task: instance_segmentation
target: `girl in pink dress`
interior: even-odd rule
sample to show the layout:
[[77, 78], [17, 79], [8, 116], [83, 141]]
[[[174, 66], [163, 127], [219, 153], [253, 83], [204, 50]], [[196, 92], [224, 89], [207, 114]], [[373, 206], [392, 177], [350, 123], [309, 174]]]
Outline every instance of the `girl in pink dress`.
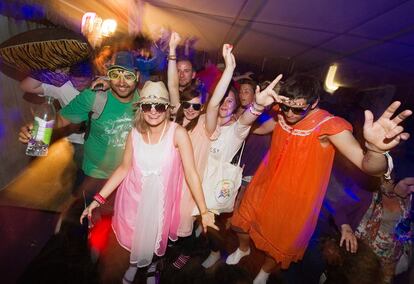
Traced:
[[176, 241], [178, 228], [180, 221], [180, 203], [183, 178], [184, 174], [195, 201], [201, 213], [202, 223], [205, 230], [207, 226], [217, 228], [214, 224], [214, 216], [206, 207], [199, 177], [195, 168], [193, 150], [186, 129], [169, 120], [169, 94], [162, 82], [154, 82], [148, 81], [143, 87], [136, 114], [134, 126], [127, 139], [124, 157], [122, 162], [99, 193], [95, 196], [94, 201], [82, 212], [81, 221], [86, 215], [90, 218], [93, 210], [103, 204], [108, 196], [119, 186], [116, 196], [112, 227], [120, 246], [130, 252], [130, 266], [124, 275], [123, 282], [128, 283], [133, 281], [138, 267], [145, 267], [151, 264], [154, 253], [159, 256], [164, 255], [167, 246], [168, 238]]

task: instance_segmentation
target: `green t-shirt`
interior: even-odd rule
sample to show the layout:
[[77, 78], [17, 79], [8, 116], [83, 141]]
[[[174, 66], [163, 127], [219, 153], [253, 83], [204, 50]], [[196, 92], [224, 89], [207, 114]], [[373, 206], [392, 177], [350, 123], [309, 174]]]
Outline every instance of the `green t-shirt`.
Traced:
[[[121, 102], [113, 95], [111, 91], [107, 91], [108, 98], [102, 113], [98, 119], [91, 119], [91, 125], [88, 139], [85, 141], [84, 148], [83, 170], [86, 175], [97, 178], [108, 178], [117, 167], [121, 163], [125, 146], [126, 138], [132, 127], [134, 116], [134, 112], [132, 104], [138, 100], [138, 93], [135, 93], [131, 102], [125, 103]], [[60, 110], [60, 114], [66, 119], [74, 123], [79, 123], [88, 120], [88, 115], [92, 108], [95, 99], [96, 93], [89, 89], [82, 91], [82, 92], [66, 106]]]

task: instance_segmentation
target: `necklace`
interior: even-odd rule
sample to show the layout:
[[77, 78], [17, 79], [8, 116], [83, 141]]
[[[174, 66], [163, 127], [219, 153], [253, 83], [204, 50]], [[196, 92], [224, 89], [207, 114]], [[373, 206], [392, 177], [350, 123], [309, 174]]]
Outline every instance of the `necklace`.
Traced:
[[[163, 136], [166, 129], [167, 123], [167, 121], [165, 121], [164, 126], [158, 141], [157, 144], [160, 143], [161, 140]], [[150, 137], [149, 131], [147, 131], [147, 136], [149, 144], [152, 144]]]

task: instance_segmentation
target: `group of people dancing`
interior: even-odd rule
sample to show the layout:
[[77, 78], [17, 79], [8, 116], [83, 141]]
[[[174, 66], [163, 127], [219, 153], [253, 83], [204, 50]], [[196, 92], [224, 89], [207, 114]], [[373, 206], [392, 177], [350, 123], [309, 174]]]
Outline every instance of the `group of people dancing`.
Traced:
[[[252, 149], [261, 153], [255, 170], [244, 179], [243, 187], [228, 226], [238, 235], [239, 247], [224, 260], [229, 265], [235, 265], [251, 253], [251, 243], [265, 254], [265, 259], [253, 283], [266, 283], [271, 272], [278, 268], [285, 270], [303, 258], [315, 229], [331, 173], [335, 152], [339, 152], [359, 169], [368, 174], [388, 180], [391, 172], [389, 151], [410, 137], [400, 124], [413, 113], [409, 109], [396, 114], [401, 102], [393, 102], [377, 120], [369, 110], [365, 111], [365, 122], [363, 128], [364, 146], [352, 136], [352, 124], [318, 107], [322, 91], [320, 81], [309, 75], [297, 74], [284, 78], [280, 73], [262, 89], [250, 80], [240, 82], [238, 89], [233, 83], [236, 61], [232, 45], [224, 43], [222, 50], [224, 69], [211, 94], [201, 90], [191, 63], [188, 59], [178, 58], [176, 51], [182, 38], [173, 31], [169, 43], [167, 82], [149, 80], [138, 90], [140, 72], [133, 52], [124, 50], [115, 53], [111, 63], [106, 65], [106, 74], [93, 83], [92, 87], [83, 90], [62, 106], [56, 119], [57, 128], [86, 121], [90, 124], [88, 137], [84, 142], [82, 170], [84, 176], [79, 183], [79, 190], [88, 205], [80, 213], [80, 222], [90, 219], [101, 209], [113, 203], [112, 232], [117, 245], [128, 254], [119, 283], [133, 283], [138, 268], [151, 266], [155, 256], [162, 257], [168, 248], [169, 241], [181, 240], [180, 254], [172, 264], [179, 270], [189, 261], [195, 242], [195, 222], [198, 216], [203, 231], [218, 230], [215, 220], [217, 212], [206, 204], [204, 183], [205, 171], [218, 164], [211, 161], [231, 162], [249, 136], [256, 135], [269, 137], [269, 146], [264, 151], [255, 144]], [[404, 198], [414, 191], [412, 179], [406, 179], [404, 185], [383, 189], [388, 194]], [[98, 83], [104, 86], [106, 97], [102, 113], [96, 118], [91, 118], [99, 91], [92, 90]], [[341, 242], [351, 254], [358, 250], [352, 229], [344, 225]], [[206, 268], [212, 267], [221, 257], [218, 247], [211, 241], [209, 255], [201, 265]], [[19, 135], [20, 142], [30, 140], [32, 125], [25, 125]], [[31, 92], [47, 95], [44, 83]], [[101, 261], [109, 267], [112, 260]], [[110, 283], [109, 278], [102, 277], [102, 282]], [[29, 78], [21, 84], [28, 85]]]

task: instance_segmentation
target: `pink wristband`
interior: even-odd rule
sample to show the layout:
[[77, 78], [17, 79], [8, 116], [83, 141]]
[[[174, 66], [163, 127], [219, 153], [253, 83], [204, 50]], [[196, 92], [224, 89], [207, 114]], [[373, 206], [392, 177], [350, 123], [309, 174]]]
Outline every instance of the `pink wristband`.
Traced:
[[95, 193], [94, 200], [96, 201], [101, 205], [105, 204], [106, 203], [106, 199], [98, 193], [96, 195]]

